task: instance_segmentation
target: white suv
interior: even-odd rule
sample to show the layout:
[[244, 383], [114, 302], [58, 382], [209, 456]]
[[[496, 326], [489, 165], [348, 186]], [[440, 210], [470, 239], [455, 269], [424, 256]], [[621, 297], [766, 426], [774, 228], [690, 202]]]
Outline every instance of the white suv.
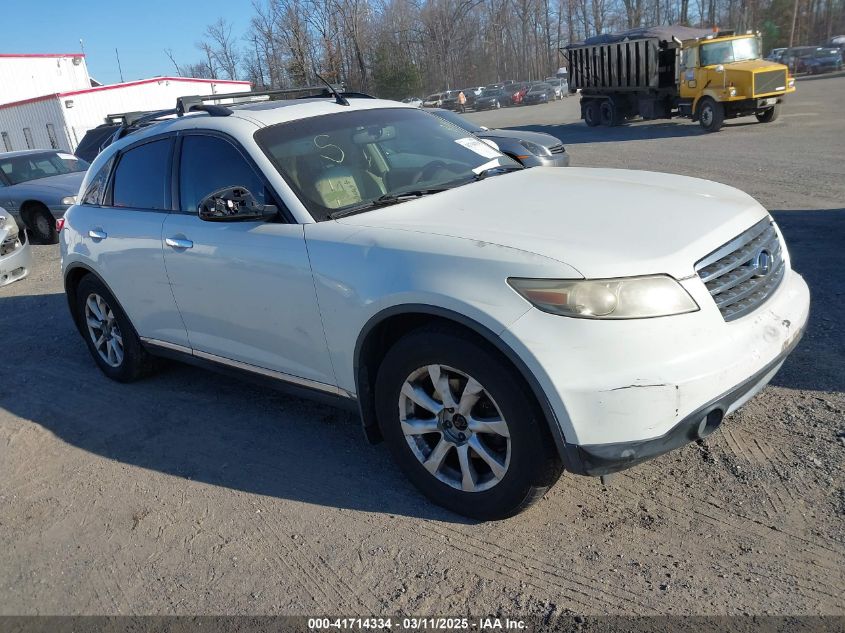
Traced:
[[136, 130], [106, 149], [94, 162], [60, 232], [63, 274], [71, 313], [98, 366], [112, 379], [130, 382], [153, 368], [156, 355], [272, 379], [278, 384], [356, 405], [370, 440], [384, 439], [407, 476], [432, 500], [467, 516], [496, 519], [516, 513], [554, 484], [562, 469], [589, 475], [610, 474], [705, 436], [768, 382], [800, 338], [808, 317], [809, 291], [802, 277], [792, 271], [781, 235], [766, 210], [744, 192], [708, 181], [656, 173], [603, 169], [524, 168], [436, 116], [391, 101], [318, 98], [209, 107]]

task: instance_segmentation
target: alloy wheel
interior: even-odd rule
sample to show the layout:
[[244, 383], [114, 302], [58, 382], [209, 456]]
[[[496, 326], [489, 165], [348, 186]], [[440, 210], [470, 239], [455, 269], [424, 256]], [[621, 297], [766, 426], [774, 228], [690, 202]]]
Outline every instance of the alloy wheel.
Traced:
[[401, 429], [412, 452], [426, 470], [440, 481], [458, 490], [466, 492], [478, 492], [491, 489], [502, 480], [509, 467], [511, 452], [510, 432], [506, 421], [494, 399], [477, 380], [465, 373], [444, 365], [433, 364], [416, 369], [405, 380], [399, 396], [399, 409]]
[[123, 363], [124, 351], [122, 334], [116, 320], [115, 313], [104, 299], [96, 293], [92, 293], [88, 297], [85, 304], [85, 318], [89, 335], [101, 359], [110, 366], [117, 368]]

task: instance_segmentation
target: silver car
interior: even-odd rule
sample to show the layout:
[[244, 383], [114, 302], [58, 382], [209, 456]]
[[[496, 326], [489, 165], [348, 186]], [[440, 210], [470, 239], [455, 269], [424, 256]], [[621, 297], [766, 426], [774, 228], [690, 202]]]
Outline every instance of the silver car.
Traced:
[[521, 163], [525, 167], [547, 166], [564, 167], [569, 166], [570, 158], [560, 140], [549, 134], [524, 130], [492, 129], [477, 125], [459, 114], [445, 109], [431, 109], [429, 112], [472, 134], [477, 137], [495, 144], [500, 151]]
[[0, 153], [0, 204], [26, 228], [33, 239], [42, 243], [55, 243], [57, 239], [55, 219], [63, 216], [70, 205], [74, 204], [82, 181], [89, 166], [87, 162], [69, 153], [53, 150], [26, 150]]

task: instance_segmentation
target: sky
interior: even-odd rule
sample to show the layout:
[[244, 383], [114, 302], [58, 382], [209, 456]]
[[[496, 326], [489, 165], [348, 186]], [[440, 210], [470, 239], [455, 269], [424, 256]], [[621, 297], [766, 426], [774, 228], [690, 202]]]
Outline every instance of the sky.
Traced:
[[124, 81], [163, 75], [176, 75], [175, 69], [164, 50], [171, 49], [179, 65], [200, 61], [202, 57], [195, 44], [201, 38], [206, 26], [223, 17], [233, 25], [233, 34], [238, 38], [247, 32], [253, 11], [250, 0], [145, 0], [141, 2], [122, 0], [0, 0], [3, 27], [3, 34], [0, 38], [0, 53], [81, 53], [80, 38], [83, 42], [89, 74], [102, 83], [118, 83], [120, 78], [115, 52], [118, 48]]

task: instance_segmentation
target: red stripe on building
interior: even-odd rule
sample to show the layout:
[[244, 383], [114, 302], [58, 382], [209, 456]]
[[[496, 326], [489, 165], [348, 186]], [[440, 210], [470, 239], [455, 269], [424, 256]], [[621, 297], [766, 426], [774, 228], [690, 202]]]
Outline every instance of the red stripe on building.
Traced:
[[[241, 85], [247, 87], [251, 87], [251, 82], [247, 81], [224, 80], [175, 77], [159, 77], [143, 80], [100, 86], [68, 92], [50, 94], [4, 104], [0, 104], [0, 109], [4, 109], [36, 102], [104, 91], [124, 88], [166, 81], [181, 83], [196, 83], [236, 85]], [[225, 96], [224, 92], [221, 96], [221, 99]]]

